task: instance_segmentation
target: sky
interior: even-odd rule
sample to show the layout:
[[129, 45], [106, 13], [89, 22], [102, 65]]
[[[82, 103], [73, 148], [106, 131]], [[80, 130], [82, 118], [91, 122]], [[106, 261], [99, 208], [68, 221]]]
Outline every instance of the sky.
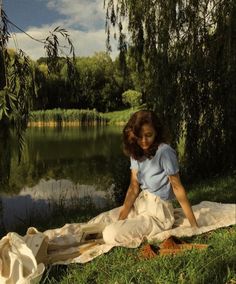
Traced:
[[[65, 28], [68, 32], [75, 48], [76, 56], [90, 56], [97, 52], [106, 50], [105, 41], [106, 43], [105, 22], [105, 10], [103, 7], [103, 0], [1, 0], [3, 4], [3, 7], [10, 21], [35, 38], [40, 39], [46, 38], [51, 31], [58, 26]], [[35, 60], [45, 55], [45, 51], [42, 44], [29, 38], [23, 33], [12, 27], [10, 31], [14, 36], [10, 40], [8, 46], [12, 48], [19, 48], [26, 52], [31, 58]], [[118, 53], [117, 48], [117, 42], [112, 41], [112, 50], [111, 57], [116, 57]]]

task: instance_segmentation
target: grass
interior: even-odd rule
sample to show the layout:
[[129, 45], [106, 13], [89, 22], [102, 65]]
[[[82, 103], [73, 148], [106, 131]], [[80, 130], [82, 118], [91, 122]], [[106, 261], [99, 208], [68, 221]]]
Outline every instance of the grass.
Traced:
[[235, 172], [234, 174], [230, 175], [221, 176], [202, 181], [200, 181], [192, 186], [190, 186], [188, 195], [190, 200], [191, 200], [192, 204], [195, 204], [205, 200], [217, 202], [228, 203], [234, 203], [236, 200], [236, 177]]
[[48, 270], [42, 283], [82, 283], [87, 284], [94, 283], [101, 284], [105, 283], [112, 284], [124, 284], [129, 283], [146, 284], [161, 283], [165, 284], [184, 283], [188, 284], [212, 283], [235, 283], [236, 279], [236, 274], [235, 270], [236, 266], [236, 254], [235, 247], [236, 237], [235, 228], [220, 229], [204, 235], [192, 238], [192, 242], [207, 243], [212, 246], [204, 251], [199, 252], [195, 250], [187, 251], [180, 255], [172, 256], [158, 257], [148, 260], [140, 258], [139, 248], [135, 249], [130, 249], [119, 247], [115, 248], [108, 253], [96, 258], [92, 262], [85, 264], [74, 264], [66, 267], [60, 266], [54, 266]]
[[[236, 284], [236, 251], [235, 247], [236, 241], [236, 225], [231, 227], [223, 228], [197, 236], [189, 238], [183, 238], [186, 242], [205, 243], [210, 245], [207, 250], [201, 251], [191, 250], [175, 256], [169, 256], [157, 257], [147, 260], [140, 258], [140, 248], [132, 249], [118, 247], [86, 264], [74, 264], [66, 266], [52, 266], [48, 267], [40, 284], [53, 283], [77, 283], [88, 284], [93, 283], [101, 284], [105, 283], [112, 284], [146, 284], [150, 283], [171, 284], [177, 283], [186, 284], [199, 284], [203, 283], [226, 284]], [[231, 175], [200, 182], [188, 188], [188, 194], [192, 204], [205, 200], [232, 203], [236, 198], [236, 175]], [[78, 216], [77, 222], [80, 221]]]
[[131, 108], [123, 110], [106, 113], [102, 114], [102, 118], [103, 117], [108, 120], [108, 123], [111, 124], [118, 124], [122, 125], [125, 124], [133, 113], [145, 107], [145, 105], [141, 105], [143, 106], [132, 108]]

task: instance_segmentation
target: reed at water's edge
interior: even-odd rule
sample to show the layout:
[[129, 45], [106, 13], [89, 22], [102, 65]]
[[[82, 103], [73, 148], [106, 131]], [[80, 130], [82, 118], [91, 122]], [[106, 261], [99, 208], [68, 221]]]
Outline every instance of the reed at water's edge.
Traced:
[[30, 117], [29, 121], [28, 126], [37, 127], [45, 127], [43, 126], [49, 127], [66, 126], [71, 127], [69, 126], [94, 125], [104, 125], [111, 124], [122, 125], [126, 123], [131, 115], [131, 114], [140, 109], [145, 107], [145, 104], [139, 107], [126, 109], [107, 113], [100, 113], [95, 109], [91, 110], [77, 109], [60, 109], [60, 108], [48, 110], [39, 110], [30, 112]]
[[40, 127], [45, 126], [53, 127], [62, 126], [69, 126], [92, 125], [103, 125], [108, 123], [108, 119], [100, 114], [95, 109], [91, 110], [69, 109], [64, 109], [56, 108], [58, 109], [31, 111], [30, 117], [28, 126], [36, 126]]

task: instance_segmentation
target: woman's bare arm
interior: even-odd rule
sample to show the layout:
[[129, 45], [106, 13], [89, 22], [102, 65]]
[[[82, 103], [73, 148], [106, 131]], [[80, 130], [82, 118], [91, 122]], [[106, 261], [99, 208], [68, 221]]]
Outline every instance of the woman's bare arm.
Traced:
[[130, 210], [134, 203], [139, 193], [139, 184], [137, 178], [137, 170], [132, 169], [131, 172], [130, 184], [128, 188], [123, 206], [121, 208], [119, 216], [119, 220], [123, 220], [126, 219], [130, 211]]
[[185, 215], [189, 221], [190, 225], [193, 227], [198, 227], [198, 225], [191, 206], [189, 201], [185, 190], [182, 184], [180, 179], [179, 174], [177, 174], [169, 176], [169, 179], [173, 189], [175, 195], [182, 208]]

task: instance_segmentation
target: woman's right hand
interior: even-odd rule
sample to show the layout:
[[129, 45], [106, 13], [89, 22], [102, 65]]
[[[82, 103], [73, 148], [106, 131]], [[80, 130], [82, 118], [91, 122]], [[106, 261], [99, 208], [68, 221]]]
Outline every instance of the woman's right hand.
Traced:
[[118, 220], [123, 220], [127, 218], [129, 213], [129, 210], [123, 205], [120, 210]]
[[132, 169], [131, 172], [131, 178], [129, 187], [127, 191], [124, 203], [120, 210], [118, 220], [122, 220], [126, 219], [137, 197], [139, 193], [139, 184], [137, 178], [137, 172], [139, 172], [135, 169]]

